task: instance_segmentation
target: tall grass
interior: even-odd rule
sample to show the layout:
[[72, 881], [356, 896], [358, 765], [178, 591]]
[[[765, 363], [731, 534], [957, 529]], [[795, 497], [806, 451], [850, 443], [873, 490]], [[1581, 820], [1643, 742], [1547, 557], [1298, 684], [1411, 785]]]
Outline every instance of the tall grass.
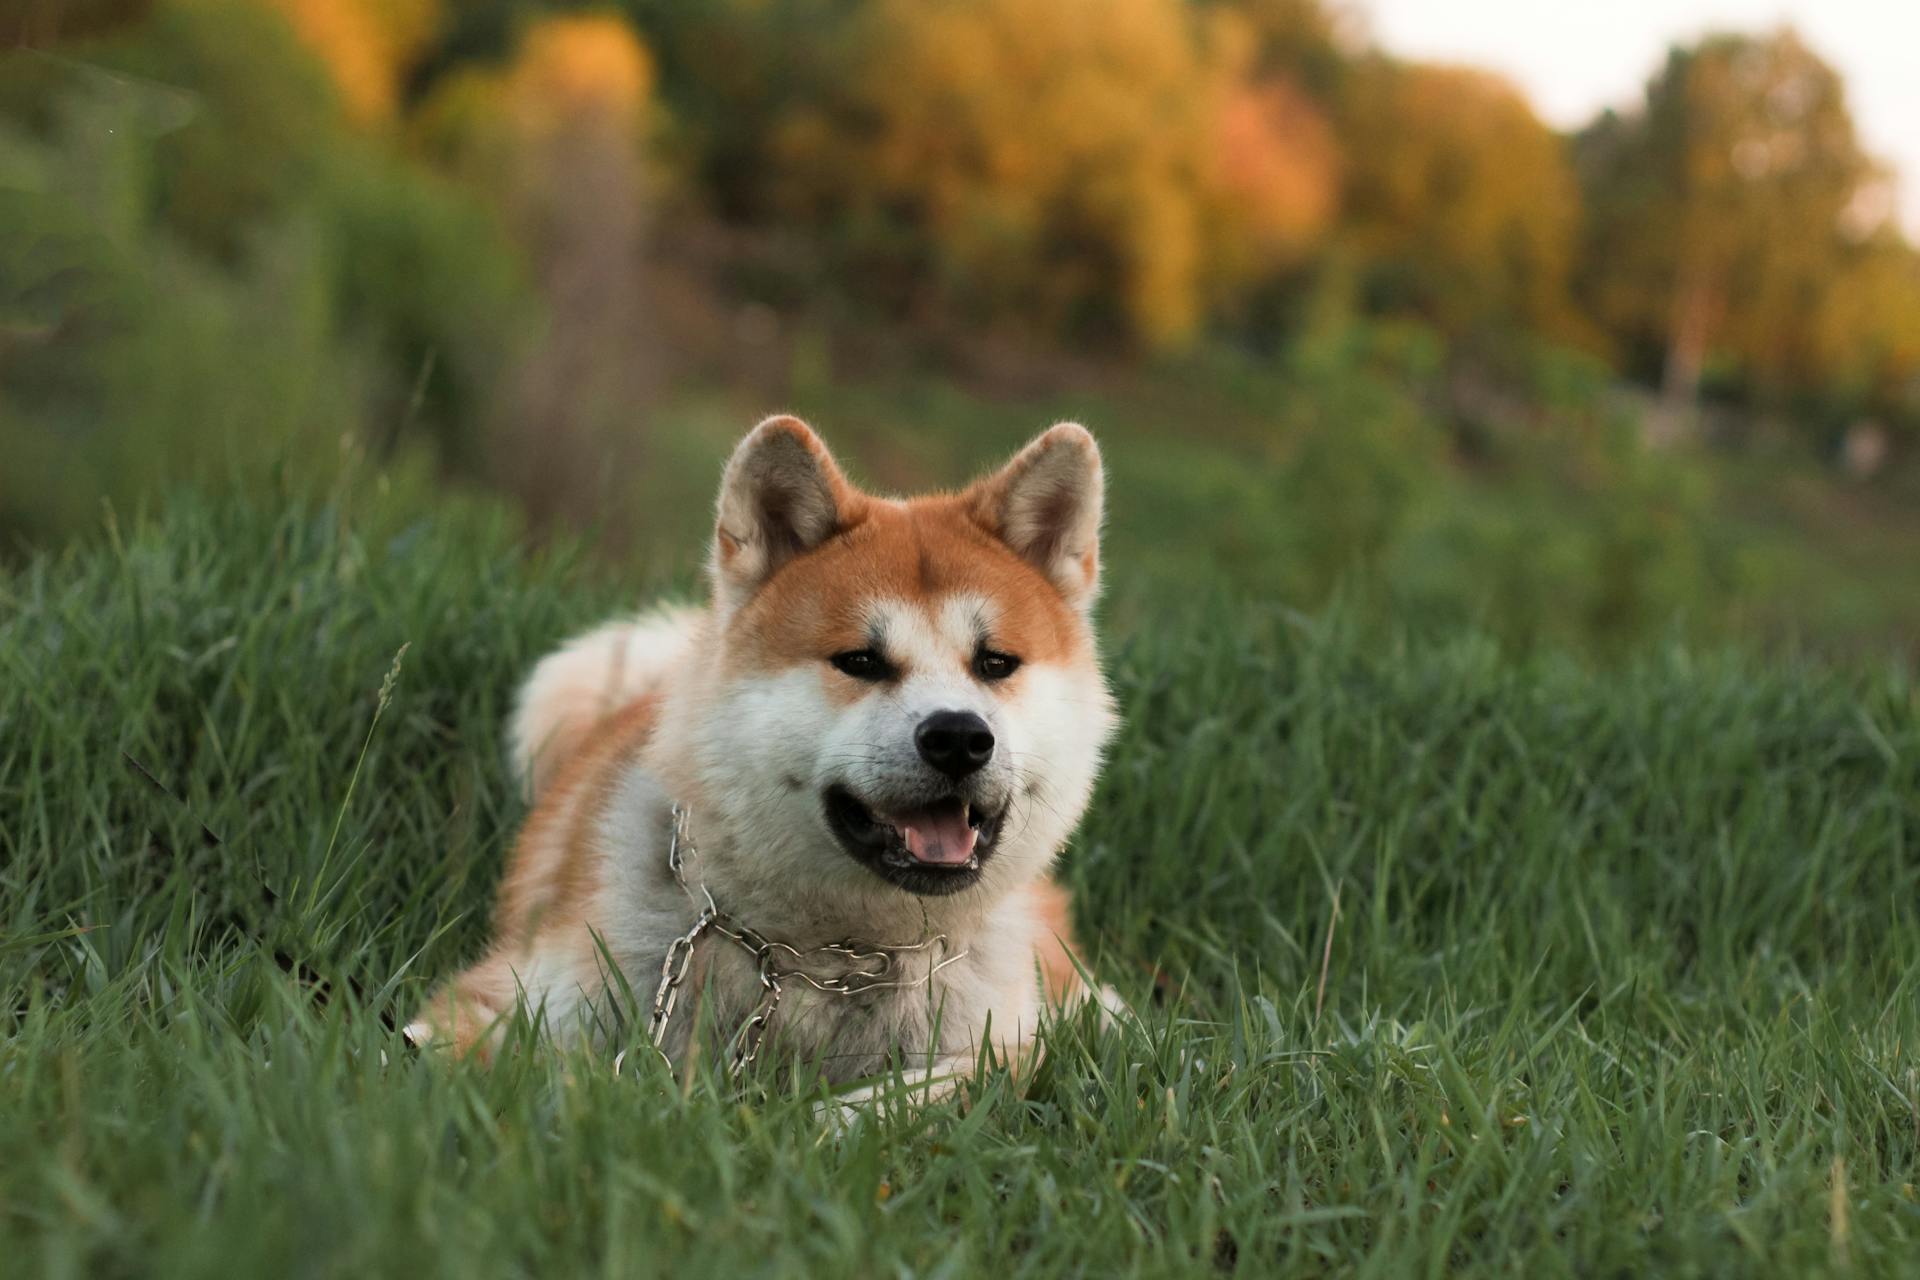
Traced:
[[517, 1055], [492, 1072], [405, 1056], [389, 1021], [471, 951], [519, 806], [500, 763], [500, 726], [513, 683], [544, 646], [658, 584], [619, 581], [563, 550], [528, 556], [492, 508], [452, 503], [421, 514], [352, 494], [325, 506], [182, 503], [11, 571], [0, 583], [0, 1252], [14, 1274], [967, 1274], [1153, 1273], [1905, 1274], [1920, 1251], [1920, 720], [1911, 683], [1895, 669], [1834, 670], [1662, 647], [1599, 670], [1554, 657], [1520, 659], [1474, 633], [1414, 639], [1200, 589], [1132, 591], [1118, 564], [1110, 655], [1127, 722], [1091, 817], [1064, 864], [1096, 963], [1140, 1011], [1109, 1031], [1078, 1021], [1052, 1029], [1046, 1068], [1020, 1087], [991, 1072], [967, 1100], [880, 1109], [845, 1129], [822, 1128], [805, 1085], [696, 1078], [683, 1092], [645, 1061], [616, 1079], [607, 1052]]

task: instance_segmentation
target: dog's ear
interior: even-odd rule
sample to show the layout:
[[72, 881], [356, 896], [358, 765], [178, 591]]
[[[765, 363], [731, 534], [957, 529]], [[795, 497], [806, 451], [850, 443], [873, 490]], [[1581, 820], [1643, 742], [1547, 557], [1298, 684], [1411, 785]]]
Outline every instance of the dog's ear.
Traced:
[[1090, 432], [1076, 423], [1059, 423], [1041, 434], [996, 473], [977, 483], [967, 495], [975, 519], [1040, 570], [1076, 609], [1087, 611], [1097, 594], [1099, 570], [1099, 535], [1103, 512], [1104, 480], [1099, 450]]
[[819, 545], [841, 528], [855, 494], [819, 437], [800, 419], [780, 414], [760, 422], [741, 442], [727, 464], [719, 495], [710, 567], [717, 601], [726, 609], [743, 604], [776, 570], [796, 556]]

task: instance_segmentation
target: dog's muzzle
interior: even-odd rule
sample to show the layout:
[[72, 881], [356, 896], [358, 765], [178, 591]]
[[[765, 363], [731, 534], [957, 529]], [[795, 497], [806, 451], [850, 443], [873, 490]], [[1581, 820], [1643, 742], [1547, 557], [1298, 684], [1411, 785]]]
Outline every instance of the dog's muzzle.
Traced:
[[984, 865], [993, 855], [1006, 810], [1005, 802], [990, 805], [953, 793], [925, 803], [883, 807], [866, 802], [842, 784], [827, 789], [823, 801], [827, 822], [846, 854], [890, 883], [909, 892], [935, 897], [965, 890], [979, 879]]

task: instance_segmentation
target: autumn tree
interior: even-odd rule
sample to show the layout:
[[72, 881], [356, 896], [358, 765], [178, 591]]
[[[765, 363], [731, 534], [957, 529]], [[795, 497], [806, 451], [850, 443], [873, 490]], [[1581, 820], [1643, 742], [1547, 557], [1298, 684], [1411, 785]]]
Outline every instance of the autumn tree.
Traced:
[[1227, 14], [1246, 42], [1243, 74], [1256, 81], [1283, 79], [1293, 83], [1317, 101], [1330, 105], [1339, 102], [1347, 86], [1354, 59], [1348, 46], [1355, 42], [1343, 28], [1342, 12], [1321, 0], [1194, 0], [1204, 15]]
[[547, 17], [527, 26], [505, 68], [471, 68], [443, 78], [417, 111], [412, 130], [417, 147], [498, 202], [529, 254], [544, 303], [545, 329], [534, 353], [516, 373], [514, 393], [497, 417], [493, 463], [502, 482], [519, 494], [537, 521], [579, 506], [609, 476], [626, 473], [638, 442], [637, 422], [653, 387], [655, 333], [646, 290], [646, 254], [651, 204], [647, 155], [654, 114], [655, 62], [630, 25], [612, 13]]
[[439, 18], [439, 0], [262, 0], [284, 15], [300, 38], [325, 65], [351, 117], [363, 123], [389, 120], [398, 106], [405, 73], [434, 34]]
[[1481, 70], [1372, 58], [1355, 68], [1347, 93], [1342, 132], [1348, 158], [1343, 244], [1359, 264], [1374, 308], [1417, 315], [1453, 335], [1511, 326], [1527, 326], [1562, 338], [1580, 335], [1569, 291], [1580, 226], [1580, 196], [1562, 143], [1510, 83]]
[[1334, 212], [1336, 154], [1325, 119], [1311, 98], [1281, 79], [1247, 74], [1252, 44], [1234, 24], [1202, 20], [1181, 0], [1058, 0], [1038, 7], [1020, 0], [879, 0], [853, 38], [841, 89], [785, 124], [776, 150], [785, 216], [841, 232], [853, 259], [904, 283], [912, 298], [1047, 330], [1118, 333], [1152, 347], [1178, 343], [1193, 334], [1219, 291], [1310, 244]]
[[1691, 404], [1705, 372], [1716, 367], [1764, 392], [1780, 393], [1825, 383], [1877, 346], [1898, 361], [1911, 340], [1897, 337], [1902, 252], [1869, 204], [1883, 177], [1856, 137], [1840, 77], [1789, 29], [1766, 36], [1718, 35], [1672, 52], [1635, 111], [1602, 116], [1578, 138], [1579, 166], [1591, 213], [1582, 284], [1586, 301], [1634, 366], [1659, 378], [1670, 406]]
[[1920, 431], [1920, 256], [1890, 224], [1868, 237], [1845, 244], [1837, 256], [1835, 272], [1808, 319], [1810, 362], [1820, 371], [1823, 396], [1840, 413], [1874, 413], [1911, 432]]
[[671, 116], [669, 148], [713, 212], [732, 222], [767, 222], [778, 216], [779, 147], [784, 126], [798, 116], [821, 109], [857, 71], [870, 0], [620, 0], [657, 60], [660, 96]]

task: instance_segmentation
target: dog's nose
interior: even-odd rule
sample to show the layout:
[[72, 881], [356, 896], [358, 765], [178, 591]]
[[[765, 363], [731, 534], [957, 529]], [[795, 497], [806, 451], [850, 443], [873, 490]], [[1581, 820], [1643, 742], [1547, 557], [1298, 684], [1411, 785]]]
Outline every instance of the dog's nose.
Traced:
[[990, 760], [996, 742], [990, 728], [982, 717], [972, 711], [938, 711], [925, 718], [916, 729], [915, 740], [920, 755], [929, 765], [956, 780], [979, 770]]

